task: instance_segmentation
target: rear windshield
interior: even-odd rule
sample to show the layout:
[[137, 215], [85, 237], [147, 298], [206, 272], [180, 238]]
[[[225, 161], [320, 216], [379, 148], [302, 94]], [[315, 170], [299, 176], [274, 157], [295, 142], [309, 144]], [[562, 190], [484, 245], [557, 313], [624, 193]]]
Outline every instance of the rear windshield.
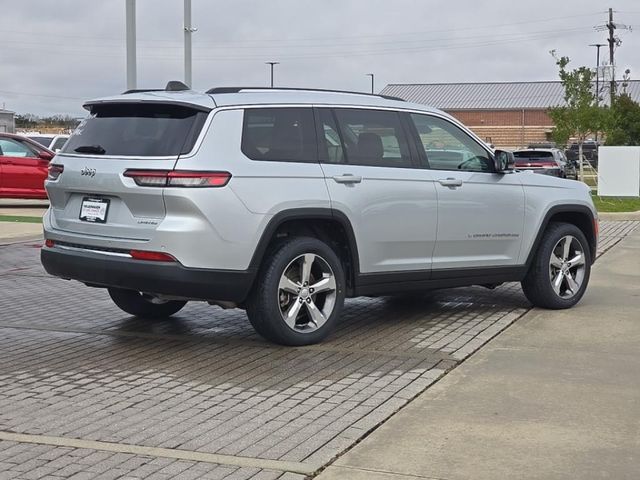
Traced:
[[115, 156], [174, 156], [191, 151], [208, 113], [187, 107], [163, 104], [137, 104], [113, 104], [97, 105], [92, 107], [90, 116], [80, 123], [62, 150], [65, 153], [79, 153]]
[[536, 161], [547, 161], [545, 162], [553, 161], [553, 152], [535, 151], [521, 151], [519, 152], [514, 152], [514, 156], [516, 160], [516, 162], [521, 161], [529, 161], [533, 160]]

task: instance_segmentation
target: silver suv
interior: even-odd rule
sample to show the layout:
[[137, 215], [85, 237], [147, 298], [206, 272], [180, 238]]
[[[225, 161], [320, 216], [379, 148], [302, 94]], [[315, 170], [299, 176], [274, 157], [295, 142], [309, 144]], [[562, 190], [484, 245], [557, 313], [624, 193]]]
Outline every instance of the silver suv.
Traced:
[[204, 301], [227, 308], [245, 308], [255, 329], [268, 340], [292, 346], [320, 342], [338, 323], [345, 297], [387, 295], [477, 284], [492, 287], [503, 282], [519, 281], [532, 304], [548, 308], [566, 308], [576, 304], [585, 292], [596, 250], [598, 223], [587, 185], [514, 170], [513, 154], [492, 150], [456, 120], [440, 111], [386, 97], [346, 92], [285, 89], [218, 88], [196, 93], [173, 81], [163, 90], [130, 92], [85, 103], [90, 113], [52, 162], [46, 187], [52, 205], [44, 217], [45, 243], [40, 256], [47, 273], [105, 289], [124, 312], [142, 317], [166, 317], [179, 311], [187, 301]]

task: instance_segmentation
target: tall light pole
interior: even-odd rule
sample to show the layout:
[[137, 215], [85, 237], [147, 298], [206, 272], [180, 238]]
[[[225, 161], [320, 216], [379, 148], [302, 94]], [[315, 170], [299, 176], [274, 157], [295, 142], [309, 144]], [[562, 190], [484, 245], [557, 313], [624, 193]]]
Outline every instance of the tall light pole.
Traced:
[[191, 88], [192, 86], [192, 34], [198, 29], [192, 27], [191, 18], [191, 0], [184, 0], [184, 74], [185, 84]]
[[596, 58], [597, 56], [596, 67], [596, 105], [599, 105], [599, 81], [600, 73], [599, 75], [600, 67], [600, 48], [606, 46], [606, 44], [592, 44], [588, 45], [597, 48], [597, 53]]
[[136, 48], [136, 0], [126, 0], [126, 72], [127, 90], [135, 89], [137, 85], [137, 71]]
[[[588, 46], [596, 47], [597, 51], [596, 58], [597, 56], [596, 65], [596, 106], [599, 106], [600, 96], [599, 90], [600, 64], [600, 48], [606, 46], [606, 44], [591, 44]], [[595, 136], [595, 141], [598, 141], [598, 132], [596, 129]]]
[[368, 76], [371, 78], [371, 94], [374, 94], [375, 84], [375, 76], [373, 73], [369, 73], [365, 75]]
[[265, 62], [265, 64], [270, 65], [270, 87], [273, 88], [274, 88], [274, 66], [279, 64], [279, 62], [276, 62], [272, 61], [270, 62]]

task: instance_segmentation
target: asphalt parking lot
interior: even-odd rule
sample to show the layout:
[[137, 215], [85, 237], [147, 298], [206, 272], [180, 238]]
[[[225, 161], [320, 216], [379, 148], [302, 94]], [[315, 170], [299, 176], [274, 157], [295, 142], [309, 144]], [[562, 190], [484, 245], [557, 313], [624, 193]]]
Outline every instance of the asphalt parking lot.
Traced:
[[[124, 314], [111, 303], [106, 292], [46, 276], [39, 264], [38, 241], [0, 246], [0, 478], [120, 478], [303, 479], [325, 466], [525, 313], [530, 307], [517, 284], [508, 284], [491, 291], [478, 287], [435, 292], [418, 299], [359, 298], [347, 301], [341, 326], [327, 342], [313, 347], [285, 348], [268, 344], [255, 334], [243, 312], [193, 303], [167, 322], [142, 321]], [[601, 222], [600, 254], [640, 225], [639, 221]]]

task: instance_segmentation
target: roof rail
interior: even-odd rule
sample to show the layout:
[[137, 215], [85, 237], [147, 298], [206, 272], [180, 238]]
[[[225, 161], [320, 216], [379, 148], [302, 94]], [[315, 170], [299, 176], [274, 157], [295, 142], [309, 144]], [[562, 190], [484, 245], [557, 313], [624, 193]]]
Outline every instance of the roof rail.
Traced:
[[355, 95], [372, 96], [398, 101], [405, 101], [404, 99], [397, 97], [386, 95], [374, 94], [363, 92], [350, 91], [326, 89], [310, 88], [286, 87], [276, 87], [272, 88], [268, 87], [215, 87], [206, 91], [207, 94], [215, 94], [238, 93], [245, 90], [276, 91], [306, 91], [311, 92], [334, 93], [350, 94]]

